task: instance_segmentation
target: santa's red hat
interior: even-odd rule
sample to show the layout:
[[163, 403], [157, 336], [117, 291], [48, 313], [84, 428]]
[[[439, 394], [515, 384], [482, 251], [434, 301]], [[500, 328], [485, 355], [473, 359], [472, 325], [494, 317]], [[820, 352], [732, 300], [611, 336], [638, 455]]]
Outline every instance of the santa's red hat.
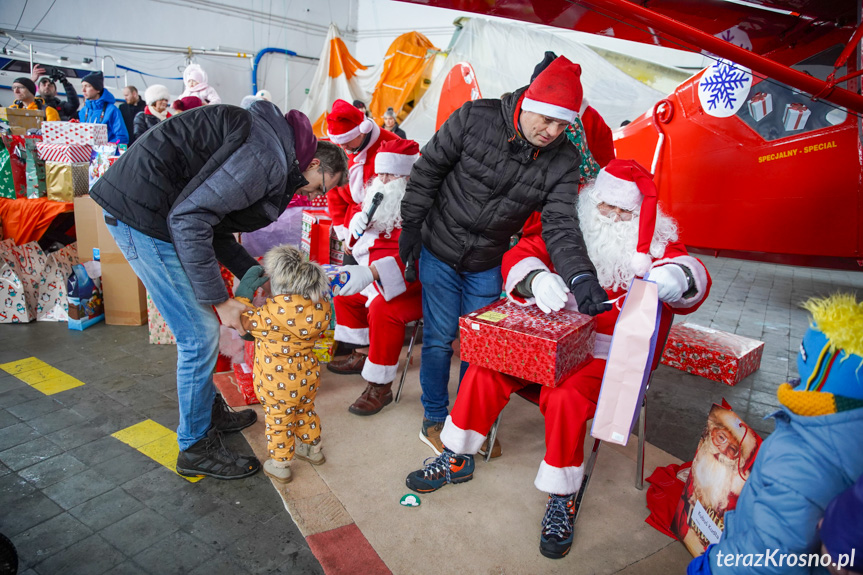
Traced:
[[559, 56], [544, 70], [536, 77], [527, 90], [521, 106], [522, 110], [529, 111], [571, 123], [576, 118], [581, 107], [583, 96], [582, 86], [580, 81], [581, 69], [580, 65], [573, 63], [563, 56]]
[[374, 124], [370, 119], [366, 118], [364, 114], [350, 103], [340, 99], [334, 102], [331, 113], [326, 116], [329, 139], [339, 145], [349, 142], [362, 134], [366, 134], [372, 131]]
[[420, 149], [418, 143], [412, 140], [402, 139], [390, 140], [381, 144], [375, 156], [375, 174], [391, 174], [401, 176], [409, 176], [413, 165], [420, 158]]
[[652, 261], [649, 253], [654, 234], [657, 214], [657, 190], [651, 173], [634, 160], [613, 159], [598, 174], [595, 184], [595, 191], [598, 201], [630, 211], [639, 211], [639, 230], [637, 251], [632, 258], [632, 267], [637, 276], [643, 276], [649, 271]]

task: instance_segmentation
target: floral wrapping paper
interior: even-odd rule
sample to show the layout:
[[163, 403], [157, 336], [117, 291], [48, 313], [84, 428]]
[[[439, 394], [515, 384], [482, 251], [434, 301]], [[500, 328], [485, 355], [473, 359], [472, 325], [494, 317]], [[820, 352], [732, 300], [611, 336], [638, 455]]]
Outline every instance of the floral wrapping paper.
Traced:
[[590, 360], [593, 352], [595, 339], [595, 318], [567, 310], [545, 314], [536, 306], [521, 306], [507, 300], [501, 300], [465, 316], [459, 319], [461, 360], [533, 382], [554, 387]]
[[149, 344], [163, 344], [172, 345], [176, 344], [176, 339], [152, 300], [148, 292], [147, 297], [148, 326], [149, 338]]
[[45, 122], [42, 126], [42, 134], [44, 142], [52, 144], [75, 145], [85, 145], [96, 146], [108, 144], [107, 124], [68, 122]]
[[662, 356], [661, 363], [681, 370], [732, 386], [738, 383], [751, 374], [758, 370], [763, 353], [764, 343], [757, 340], [688, 323], [674, 325], [671, 329]]

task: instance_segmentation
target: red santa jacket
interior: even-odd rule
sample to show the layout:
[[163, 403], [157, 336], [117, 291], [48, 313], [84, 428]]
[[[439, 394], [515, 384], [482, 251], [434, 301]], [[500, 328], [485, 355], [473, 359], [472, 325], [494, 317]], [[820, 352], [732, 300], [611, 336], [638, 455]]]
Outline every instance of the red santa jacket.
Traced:
[[[541, 220], [538, 213], [534, 213], [526, 222], [522, 239], [503, 256], [502, 271], [506, 292], [512, 301], [526, 305], [535, 303], [533, 298], [526, 299], [517, 295], [514, 291], [518, 283], [534, 270], [554, 271], [547, 249], [541, 235]], [[652, 268], [674, 263], [688, 269], [695, 281], [696, 293], [691, 296], [672, 303], [663, 303], [657, 348], [654, 357], [654, 369], [659, 362], [661, 348], [664, 344], [673, 319], [674, 314], [686, 315], [697, 310], [708, 295], [711, 285], [711, 279], [706, 268], [700, 260], [688, 255], [685, 246], [678, 241], [668, 243], [662, 258], [654, 260]], [[598, 315], [596, 325], [597, 335], [594, 357], [605, 359], [623, 299], [619, 299], [615, 304], [612, 310]], [[626, 294], [624, 289], [606, 290], [610, 300], [617, 298]], [[577, 311], [577, 304], [570, 293], [565, 308]]]
[[357, 240], [350, 238], [352, 254], [360, 265], [370, 265], [374, 263], [380, 279], [361, 293], [367, 294], [369, 304], [379, 294], [387, 301], [390, 301], [404, 294], [420, 296], [421, 292], [421, 286], [419, 280], [408, 284], [404, 277], [405, 267], [398, 254], [398, 242], [401, 230], [397, 227], [389, 235], [370, 228]]
[[355, 155], [348, 155], [349, 184], [332, 189], [327, 194], [328, 211], [333, 220], [333, 228], [338, 238], [343, 241], [347, 239], [350, 220], [357, 211], [365, 196], [365, 186], [375, 175], [375, 157], [380, 146], [384, 141], [401, 139], [392, 132], [381, 130], [379, 126], [374, 125], [369, 141], [365, 148]]

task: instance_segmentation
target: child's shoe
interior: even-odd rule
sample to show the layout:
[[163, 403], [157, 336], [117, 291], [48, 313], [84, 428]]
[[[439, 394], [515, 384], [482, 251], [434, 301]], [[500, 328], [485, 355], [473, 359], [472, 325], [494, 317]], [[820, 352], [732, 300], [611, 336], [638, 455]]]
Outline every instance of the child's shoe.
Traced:
[[281, 483], [289, 483], [292, 479], [292, 474], [289, 461], [279, 462], [272, 459], [268, 459], [264, 462], [263, 469], [264, 473], [269, 477]]
[[427, 458], [424, 463], [424, 468], [410, 473], [405, 480], [408, 488], [420, 493], [432, 492], [449, 483], [461, 483], [471, 480], [474, 472], [474, 456], [466, 454], [461, 455], [444, 448], [439, 456], [432, 458]]
[[295, 447], [294, 456], [299, 459], [306, 461], [314, 465], [319, 465], [324, 463], [326, 459], [323, 453], [320, 438], [317, 438], [313, 444], [309, 444], [298, 441], [295, 442]]

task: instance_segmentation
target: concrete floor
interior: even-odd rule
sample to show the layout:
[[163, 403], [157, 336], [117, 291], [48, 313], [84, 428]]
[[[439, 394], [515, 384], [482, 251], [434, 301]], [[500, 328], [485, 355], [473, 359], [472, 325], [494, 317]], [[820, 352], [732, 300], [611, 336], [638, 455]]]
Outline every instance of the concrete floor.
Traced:
[[[0, 364], [34, 356], [86, 384], [48, 397], [14, 377], [0, 371], [0, 531], [12, 539], [20, 551], [22, 574], [87, 573], [323, 573], [299, 528], [286, 512], [280, 494], [262, 474], [242, 481], [224, 482], [208, 479], [193, 484], [109, 435], [148, 418], [173, 430], [177, 425], [174, 346], [149, 346], [146, 329], [97, 325], [83, 332], [69, 331], [64, 324], [0, 325]], [[765, 436], [772, 430], [772, 422], [761, 419], [776, 409], [775, 387], [796, 373], [795, 357], [808, 317], [797, 305], [811, 295], [863, 290], [863, 274], [789, 267], [730, 260], [705, 260], [715, 282], [709, 301], [687, 321], [760, 339], [767, 343], [760, 371], [732, 388], [661, 366], [648, 393], [648, 441], [668, 454], [649, 459], [646, 474], [672, 459], [690, 460], [711, 404], [726, 397], [742, 418]], [[374, 521], [386, 520], [376, 510], [377, 503], [353, 496], [342, 498], [344, 506], [394, 573], [424, 573], [433, 569], [389, 556], [391, 543], [374, 530]], [[613, 561], [603, 572], [653, 573], [686, 564], [678, 543], [654, 541], [647, 532], [643, 537], [654, 542], [638, 557]], [[351, 430], [349, 417], [339, 406], [361, 389], [347, 389], [326, 378], [321, 389], [321, 406], [333, 402], [321, 418], [333, 418], [333, 430]], [[502, 424], [505, 456], [489, 466], [506, 465], [525, 429]], [[399, 432], [412, 456], [422, 453], [415, 424]], [[575, 549], [613, 552], [625, 538], [612, 545], [589, 537]], [[596, 499], [589, 504], [599, 518], [608, 510], [595, 507], [600, 501], [614, 504], [614, 490], [597, 488]], [[612, 470], [622, 463], [601, 451], [598, 469]], [[357, 453], [334, 449], [339, 458], [382, 457], [381, 452]], [[347, 479], [330, 470], [322, 475], [334, 490]], [[568, 557], [553, 568], [581, 565], [577, 557]], [[530, 533], [542, 511], [530, 508]], [[632, 490], [626, 501], [643, 501], [643, 493]], [[438, 522], [420, 523], [416, 529], [439, 529]], [[396, 410], [418, 402], [408, 394]], [[231, 444], [246, 447], [244, 437], [235, 434]], [[481, 555], [485, 537], [471, 544]], [[580, 521], [580, 529], [591, 529], [588, 516]], [[648, 513], [640, 505], [635, 515], [642, 520]], [[398, 484], [409, 470], [396, 469]], [[535, 552], [533, 539], [524, 543], [531, 554]], [[509, 547], [523, 544], [516, 540], [499, 542]], [[412, 538], [413, 545], [424, 545], [422, 536]], [[335, 394], [325, 399], [329, 382]], [[549, 564], [539, 557], [536, 569]], [[480, 508], [494, 517], [494, 508]], [[437, 547], [431, 555], [444, 556]], [[364, 462], [350, 460], [355, 468]]]

